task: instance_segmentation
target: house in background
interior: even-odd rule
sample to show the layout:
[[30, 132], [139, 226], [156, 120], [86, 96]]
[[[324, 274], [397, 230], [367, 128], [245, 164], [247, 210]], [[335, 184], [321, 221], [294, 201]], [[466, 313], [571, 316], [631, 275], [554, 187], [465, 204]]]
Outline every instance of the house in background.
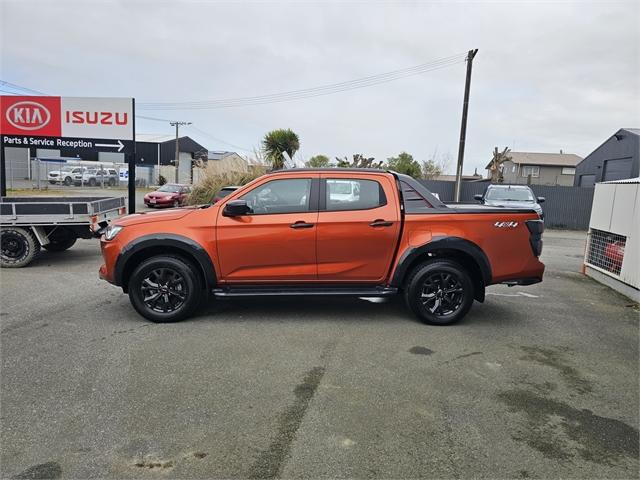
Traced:
[[223, 151], [209, 151], [206, 163], [207, 169], [216, 174], [230, 173], [235, 172], [249, 172], [249, 165], [247, 161], [235, 152]]
[[639, 168], [640, 158], [640, 129], [634, 128], [624, 128], [619, 130], [580, 162], [576, 168], [574, 186], [593, 187], [595, 183], [632, 178], [640, 176]]
[[[573, 186], [576, 167], [583, 159], [577, 155], [564, 153], [560, 150], [560, 153], [508, 152], [511, 159], [502, 164], [503, 183], [511, 184], [552, 185]], [[490, 163], [486, 166], [489, 171]]]
[[[461, 175], [461, 181], [466, 182], [471, 182], [482, 181], [483, 179], [482, 175], [479, 174], [476, 169], [473, 175]], [[441, 174], [428, 178], [430, 180], [443, 181], [447, 181], [456, 182], [456, 175], [445, 174]]]

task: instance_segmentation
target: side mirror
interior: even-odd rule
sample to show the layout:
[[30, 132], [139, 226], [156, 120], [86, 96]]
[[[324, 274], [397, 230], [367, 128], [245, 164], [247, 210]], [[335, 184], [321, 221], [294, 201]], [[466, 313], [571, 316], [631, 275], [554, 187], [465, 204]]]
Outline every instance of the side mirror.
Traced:
[[544, 203], [545, 201], [545, 197], [537, 197], [537, 202], [540, 203]]
[[223, 212], [223, 216], [231, 217], [247, 215], [249, 213], [251, 213], [251, 209], [245, 200], [230, 200], [225, 206]]
[[475, 194], [473, 198], [478, 201], [482, 201], [483, 199], [483, 195], [481, 194]]

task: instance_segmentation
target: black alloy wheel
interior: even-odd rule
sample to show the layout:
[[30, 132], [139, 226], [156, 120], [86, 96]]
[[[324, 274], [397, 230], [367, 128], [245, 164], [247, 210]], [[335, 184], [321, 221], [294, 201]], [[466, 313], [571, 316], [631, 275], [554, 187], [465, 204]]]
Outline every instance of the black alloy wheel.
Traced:
[[449, 325], [463, 318], [472, 306], [474, 299], [474, 285], [468, 272], [459, 264], [452, 260], [435, 258], [414, 267], [405, 285], [405, 301], [414, 314], [423, 322], [434, 325]]
[[158, 323], [176, 322], [188, 317], [199, 305], [205, 294], [197, 268], [184, 258], [176, 256], [164, 255], [159, 255], [146, 260], [136, 267], [131, 275], [128, 287], [130, 300], [136, 311], [149, 320]]
[[461, 306], [463, 301], [464, 293], [463, 287], [460, 279], [454, 273], [436, 272], [427, 277], [424, 281], [421, 296], [421, 302], [432, 314], [440, 316], [454, 314]]
[[175, 311], [183, 305], [189, 292], [184, 277], [178, 272], [171, 268], [157, 268], [148, 273], [142, 281], [141, 289], [144, 296], [143, 299], [144, 304], [152, 311], [163, 313], [170, 313]]

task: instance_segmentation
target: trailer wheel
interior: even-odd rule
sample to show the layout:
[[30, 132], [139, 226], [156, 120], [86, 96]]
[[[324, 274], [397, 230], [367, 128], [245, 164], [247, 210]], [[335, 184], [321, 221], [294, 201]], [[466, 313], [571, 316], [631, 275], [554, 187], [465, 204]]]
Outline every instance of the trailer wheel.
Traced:
[[51, 242], [42, 247], [51, 252], [60, 252], [68, 249], [72, 247], [76, 242], [77, 238], [74, 237], [70, 238], [49, 241]]
[[10, 227], [0, 229], [0, 247], [1, 251], [0, 258], [0, 267], [5, 268], [18, 268], [25, 267], [35, 259], [40, 252], [40, 244], [33, 233], [29, 230], [18, 227]]

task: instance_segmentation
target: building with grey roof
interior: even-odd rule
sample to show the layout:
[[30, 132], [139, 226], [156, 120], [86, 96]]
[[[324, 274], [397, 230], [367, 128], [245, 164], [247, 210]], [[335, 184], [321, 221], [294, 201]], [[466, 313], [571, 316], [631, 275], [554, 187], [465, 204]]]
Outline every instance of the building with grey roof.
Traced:
[[574, 186], [593, 187], [595, 183], [639, 177], [640, 151], [640, 128], [621, 128], [598, 147], [581, 162], [576, 168]]

